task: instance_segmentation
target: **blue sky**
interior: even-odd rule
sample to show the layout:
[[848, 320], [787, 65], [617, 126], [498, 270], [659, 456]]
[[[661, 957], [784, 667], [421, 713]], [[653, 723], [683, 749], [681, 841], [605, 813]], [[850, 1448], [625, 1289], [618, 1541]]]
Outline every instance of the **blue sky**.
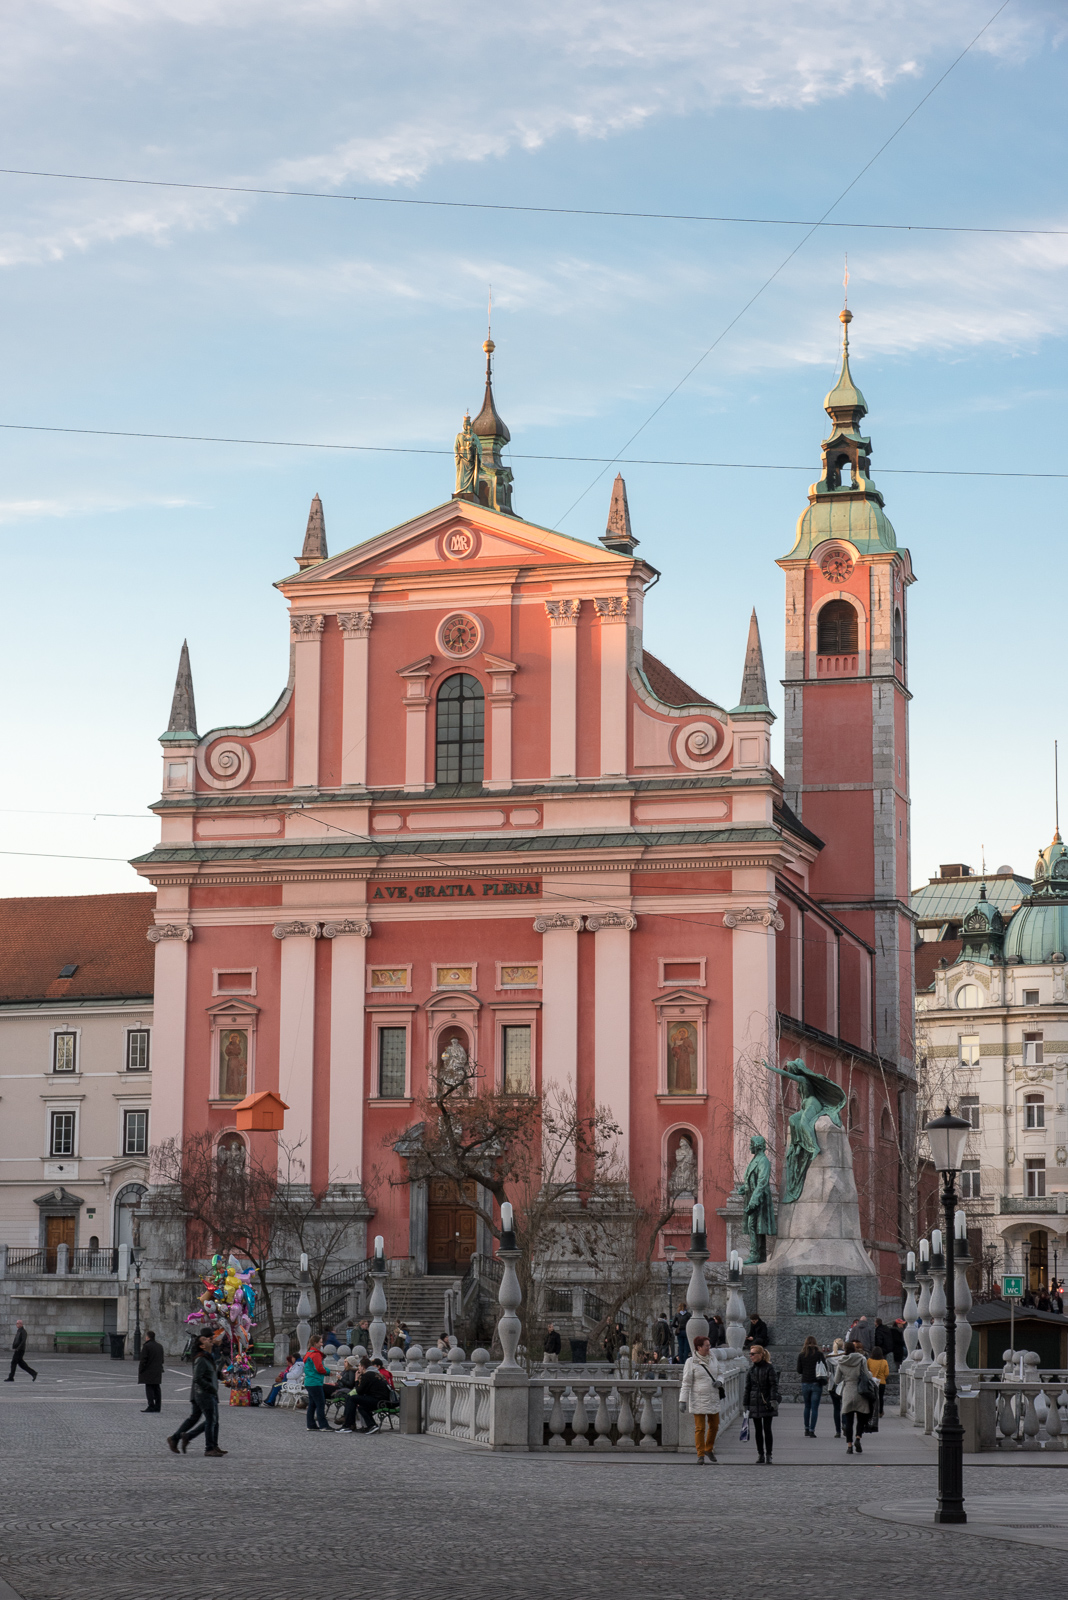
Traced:
[[[5, 848], [0, 867], [3, 894], [74, 893], [137, 886], [123, 859], [152, 843], [159, 748], [182, 637], [189, 636], [201, 730], [262, 715], [285, 681], [288, 640], [275, 579], [293, 569], [312, 493], [321, 492], [334, 553], [448, 497], [452, 439], [466, 406], [479, 403], [487, 283], [493, 282], [498, 402], [518, 454], [612, 456], [802, 237], [799, 228], [539, 215], [245, 196], [0, 176], [0, 422], [440, 448], [440, 458], [0, 432], [0, 529], [7, 579]], [[991, 15], [997, 0], [876, 0], [865, 8], [822, 0], [509, 7], [475, 13], [418, 1], [30, 0], [8, 9], [0, 109], [5, 167], [448, 200], [814, 220], [866, 163]], [[785, 464], [790, 472], [624, 467], [640, 551], [664, 573], [647, 606], [646, 643], [697, 686], [729, 706], [738, 693], [749, 609], [757, 605], [771, 679], [782, 674], [782, 578], [773, 559], [789, 549], [827, 423], [820, 404], [836, 365], [843, 254], [849, 250], [854, 374], [869, 401], [874, 475], [920, 579], [911, 593], [914, 884], [950, 859], [1027, 869], [1052, 830], [1052, 739], [1063, 739], [1065, 482], [882, 474], [883, 466], [1068, 473], [1065, 433], [1068, 237], [866, 230], [854, 225], [817, 232], [626, 453], [640, 457]], [[843, 221], [1064, 230], [1066, 28], [1060, 7], [1014, 0], [833, 214]], [[601, 469], [571, 462], [514, 461], [519, 513], [593, 540], [605, 527], [611, 471], [564, 517]]]

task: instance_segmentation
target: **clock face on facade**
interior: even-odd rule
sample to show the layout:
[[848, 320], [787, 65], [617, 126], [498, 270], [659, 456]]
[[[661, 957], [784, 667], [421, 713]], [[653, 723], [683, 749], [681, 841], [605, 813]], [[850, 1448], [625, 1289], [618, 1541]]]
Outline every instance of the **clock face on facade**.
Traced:
[[851, 557], [844, 551], [832, 551], [825, 556], [821, 563], [821, 570], [825, 578], [832, 583], [842, 583], [848, 580], [854, 569], [854, 563]]
[[442, 624], [439, 637], [442, 649], [451, 655], [462, 656], [471, 653], [479, 645], [481, 632], [478, 622], [474, 618], [464, 614], [456, 614], [451, 616]]

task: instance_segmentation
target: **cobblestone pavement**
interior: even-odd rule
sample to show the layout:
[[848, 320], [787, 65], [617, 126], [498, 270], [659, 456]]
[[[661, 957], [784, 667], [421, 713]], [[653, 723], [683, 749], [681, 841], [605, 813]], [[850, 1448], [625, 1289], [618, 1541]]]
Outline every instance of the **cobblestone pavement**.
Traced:
[[[221, 1594], [239, 1600], [329, 1600], [372, 1593], [377, 1600], [598, 1600], [688, 1600], [705, 1592], [749, 1599], [778, 1588], [792, 1600], [852, 1600], [858, 1592], [909, 1596], [932, 1591], [944, 1600], [1010, 1592], [1026, 1563], [1028, 1585], [1060, 1589], [1064, 1552], [870, 1518], [856, 1509], [935, 1497], [934, 1455], [899, 1463], [895, 1439], [914, 1450], [902, 1423], [890, 1420], [861, 1459], [834, 1452], [804, 1465], [801, 1408], [785, 1407], [777, 1425], [783, 1463], [760, 1469], [732, 1438], [719, 1467], [697, 1469], [693, 1457], [560, 1460], [548, 1455], [501, 1456], [436, 1440], [385, 1433], [372, 1438], [311, 1434], [293, 1413], [223, 1409], [221, 1437], [226, 1459], [172, 1455], [163, 1440], [186, 1412], [189, 1369], [167, 1368], [162, 1416], [143, 1415], [133, 1365], [77, 1356], [39, 1359], [41, 1378], [33, 1387], [25, 1377], [0, 1390], [0, 1450], [5, 1488], [0, 1510], [0, 1578], [19, 1600], [198, 1600]], [[1051, 1462], [966, 1468], [969, 1493], [1021, 1496], [1019, 1521], [1044, 1522], [1050, 1497], [1068, 1484]], [[1024, 1515], [1028, 1497], [1041, 1499], [1041, 1515]]]

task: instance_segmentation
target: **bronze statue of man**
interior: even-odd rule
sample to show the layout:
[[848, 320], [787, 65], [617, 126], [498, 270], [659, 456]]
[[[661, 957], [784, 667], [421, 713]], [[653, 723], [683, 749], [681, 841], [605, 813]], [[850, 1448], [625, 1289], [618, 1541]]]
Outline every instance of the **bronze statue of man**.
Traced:
[[456, 437], [454, 450], [456, 465], [456, 484], [454, 492], [456, 496], [478, 500], [482, 464], [481, 443], [477, 435], [473, 432], [469, 415], [465, 415], [462, 431]]
[[816, 1121], [825, 1114], [836, 1126], [841, 1127], [840, 1112], [846, 1101], [846, 1092], [831, 1080], [807, 1067], [803, 1059], [788, 1061], [783, 1069], [764, 1062], [768, 1069], [789, 1079], [797, 1085], [801, 1101], [800, 1109], [788, 1117], [790, 1134], [786, 1157], [782, 1203], [794, 1203], [800, 1199], [811, 1162], [821, 1150], [816, 1131]]
[[766, 1142], [762, 1135], [754, 1134], [750, 1140], [751, 1158], [738, 1191], [745, 1197], [745, 1224], [750, 1243], [750, 1250], [745, 1265], [764, 1263], [767, 1253], [767, 1237], [776, 1235], [777, 1230], [772, 1189], [771, 1165], [766, 1153]]

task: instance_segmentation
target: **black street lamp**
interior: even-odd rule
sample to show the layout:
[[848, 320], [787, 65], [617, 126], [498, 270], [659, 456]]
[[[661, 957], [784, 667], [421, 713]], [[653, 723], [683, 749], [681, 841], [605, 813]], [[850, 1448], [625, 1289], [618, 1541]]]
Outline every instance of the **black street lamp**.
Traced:
[[669, 1348], [669, 1360], [673, 1362], [676, 1354], [674, 1336], [672, 1332], [673, 1304], [673, 1268], [676, 1251], [676, 1246], [669, 1244], [664, 1244], [664, 1253], [667, 1263], [668, 1291], [668, 1299], [667, 1320], [671, 1344]]
[[139, 1307], [141, 1264], [139, 1259], [133, 1256], [131, 1251], [131, 1263], [135, 1276], [135, 1324], [133, 1346], [133, 1355], [135, 1359], [139, 1359], [141, 1352], [141, 1333]]
[[941, 1173], [943, 1184], [941, 1197], [945, 1218], [945, 1298], [946, 1368], [944, 1402], [938, 1434], [938, 1499], [935, 1519], [937, 1523], [961, 1524], [967, 1521], [963, 1496], [963, 1429], [958, 1412], [956, 1379], [955, 1218], [958, 1198], [955, 1185], [971, 1127], [970, 1122], [951, 1114], [948, 1104], [942, 1116], [927, 1123], [926, 1129], [935, 1168]]

